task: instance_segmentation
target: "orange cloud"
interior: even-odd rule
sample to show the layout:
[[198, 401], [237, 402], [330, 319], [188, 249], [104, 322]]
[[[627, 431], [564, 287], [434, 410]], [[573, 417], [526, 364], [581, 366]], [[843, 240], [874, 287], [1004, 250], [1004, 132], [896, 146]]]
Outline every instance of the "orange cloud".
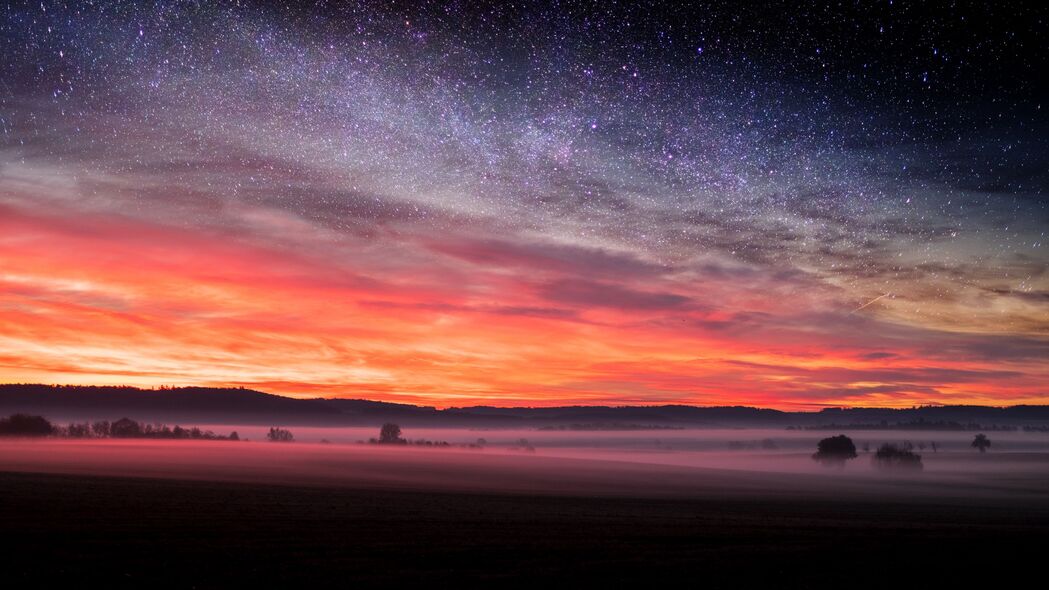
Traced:
[[631, 255], [539, 243], [494, 241], [436, 243], [429, 237], [400, 234], [373, 251], [351, 241], [332, 241], [330, 249], [277, 242], [265, 244], [250, 236], [162, 225], [124, 216], [57, 211], [46, 215], [7, 205], [0, 212], [0, 381], [65, 383], [243, 385], [290, 395], [360, 397], [446, 406], [475, 404], [520, 405], [687, 403], [707, 405], [739, 404], [789, 408], [841, 405], [907, 406], [917, 403], [1045, 403], [1046, 372], [1037, 357], [1045, 348], [1039, 340], [952, 333], [888, 323], [838, 307], [833, 291], [817, 291], [782, 279], [773, 287], [742, 271], [659, 267]]

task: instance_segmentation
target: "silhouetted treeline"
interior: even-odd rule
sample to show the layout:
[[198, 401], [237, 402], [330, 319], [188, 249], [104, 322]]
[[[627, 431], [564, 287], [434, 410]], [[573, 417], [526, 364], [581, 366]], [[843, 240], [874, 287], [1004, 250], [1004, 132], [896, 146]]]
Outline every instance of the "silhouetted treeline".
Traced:
[[[172, 427], [159, 423], [153, 424], [135, 421], [125, 417], [111, 423], [106, 421], [98, 421], [91, 424], [91, 431], [94, 436], [116, 438], [190, 439], [209, 440], [239, 440], [239, 435], [235, 431], [226, 436], [219, 435], [209, 430], [202, 430], [197, 427], [186, 428], [176, 425]], [[85, 432], [88, 423], [67, 425], [67, 436]]]
[[47, 420], [41, 416], [37, 416], [24, 414], [15, 414], [0, 419], [0, 436], [47, 436], [53, 434], [54, 430], [54, 426]]
[[277, 427], [271, 427], [267, 435], [267, 440], [271, 442], [294, 442], [294, 434], [289, 430]]
[[[891, 423], [884, 421], [877, 423], [833, 424], [815, 425], [800, 427], [801, 429], [814, 431], [827, 430], [840, 430], [844, 429], [857, 430], [924, 430], [947, 431], [976, 431], [981, 430], [1010, 432], [1020, 430], [1018, 426], [993, 424], [985, 425], [977, 423], [961, 423], [953, 421], [935, 421], [915, 420], [915, 421]], [[1049, 427], [1033, 427], [1025, 426], [1022, 430], [1049, 430]], [[794, 427], [788, 427], [788, 430], [800, 429]]]
[[[378, 439], [374, 438], [369, 439], [369, 444], [404, 445], [431, 446], [446, 447], [451, 446], [450, 443], [443, 441], [432, 441], [424, 439], [419, 439], [415, 441], [410, 441], [402, 436], [402, 432], [401, 428], [398, 424], [390, 423], [384, 423], [380, 429], [380, 434]], [[472, 447], [477, 445], [468, 445]]]
[[680, 426], [628, 423], [572, 423], [574, 424], [541, 426], [537, 430], [544, 431], [631, 431], [654, 430], [682, 430], [685, 428]]
[[793, 412], [745, 407], [702, 407], [679, 405], [653, 406], [581, 406], [538, 408], [503, 408], [479, 406], [441, 409], [430, 407], [355, 399], [294, 399], [241, 388], [175, 387], [145, 390], [133, 387], [57, 386], [34, 384], [0, 384], [0, 412], [76, 416], [80, 419], [96, 419], [121, 415], [143, 419], [164, 418], [169, 421], [192, 421], [212, 423], [281, 423], [299, 425], [360, 425], [393, 422], [406, 426], [431, 426], [537, 427], [582, 424], [638, 424], [714, 428], [729, 427], [805, 427], [833, 424], [819, 428], [846, 429], [865, 428], [936, 429], [936, 424], [983, 425], [979, 430], [992, 431], [1027, 426], [1049, 429], [1049, 405], [1000, 407], [974, 406], [928, 406], [900, 409], [868, 408], [827, 408], [817, 412]]
[[[453, 446], [448, 441], [436, 441], [425, 439], [410, 440], [402, 439], [403, 442], [397, 443], [383, 443], [373, 437], [368, 440], [368, 444], [396, 444], [422, 446], [447, 447]], [[464, 447], [477, 448], [479, 445], [469, 444], [461, 444], [455, 446]]]
[[195, 427], [185, 428], [178, 425], [171, 427], [167, 425], [138, 422], [125, 417], [115, 421], [76, 422], [63, 426], [53, 424], [42, 416], [23, 414], [15, 414], [4, 418], [0, 418], [0, 436], [55, 436], [69, 438], [137, 438], [170, 439], [225, 440], [239, 440], [239, 435], [235, 431], [225, 436]]
[[727, 444], [729, 450], [737, 451], [746, 450], [755, 450], [759, 449], [764, 450], [775, 450], [779, 448], [777, 443], [773, 439], [765, 438], [765, 439], [750, 441], [729, 441]]

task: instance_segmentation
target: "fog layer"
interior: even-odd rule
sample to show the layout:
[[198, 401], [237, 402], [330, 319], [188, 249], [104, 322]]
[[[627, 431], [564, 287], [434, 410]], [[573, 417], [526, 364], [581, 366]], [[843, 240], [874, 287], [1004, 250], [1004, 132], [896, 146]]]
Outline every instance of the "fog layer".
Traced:
[[[393, 446], [354, 443], [378, 432], [355, 429], [296, 429], [296, 443], [261, 442], [261, 432], [242, 429], [240, 434], [257, 440], [245, 441], [9, 439], [0, 441], [0, 470], [249, 482], [270, 485], [298, 485], [377, 489], [665, 497], [866, 498], [888, 501], [965, 502], [976, 500], [1016, 503], [1049, 501], [1049, 438], [1043, 433], [989, 433], [995, 445], [990, 453], [980, 454], [967, 445], [972, 433], [914, 432], [880, 432], [852, 433], [860, 453], [842, 469], [824, 467], [809, 458], [818, 439], [834, 433], [746, 430], [718, 431], [659, 431], [616, 433], [450, 430], [405, 432], [410, 441], [422, 438], [460, 444], [484, 439], [482, 448]], [[937, 442], [937, 451], [923, 450], [924, 472], [910, 475], [888, 474], [871, 469], [871, 454], [862, 447], [906, 440], [916, 445]], [[334, 444], [308, 442], [323, 435]], [[211, 425], [217, 432], [233, 429]]]

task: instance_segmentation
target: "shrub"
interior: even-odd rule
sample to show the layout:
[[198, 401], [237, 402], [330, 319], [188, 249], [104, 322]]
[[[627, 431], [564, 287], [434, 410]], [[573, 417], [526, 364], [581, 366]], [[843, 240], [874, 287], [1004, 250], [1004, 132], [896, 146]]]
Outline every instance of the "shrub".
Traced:
[[991, 442], [983, 433], [977, 434], [971, 444], [972, 447], [978, 449], [982, 453], [986, 452], [987, 448], [991, 447]]
[[921, 456], [907, 449], [901, 449], [891, 444], [883, 444], [878, 450], [872, 458], [872, 463], [876, 469], [884, 471], [900, 471], [904, 472], [923, 471], [923, 466]]
[[294, 435], [287, 429], [271, 427], [267, 435], [267, 440], [271, 442], [294, 442]]
[[848, 437], [842, 434], [837, 436], [826, 438], [819, 441], [817, 447], [817, 452], [812, 455], [813, 460], [817, 461], [826, 466], [832, 466], [843, 467], [846, 461], [857, 457], [856, 448], [852, 440]]

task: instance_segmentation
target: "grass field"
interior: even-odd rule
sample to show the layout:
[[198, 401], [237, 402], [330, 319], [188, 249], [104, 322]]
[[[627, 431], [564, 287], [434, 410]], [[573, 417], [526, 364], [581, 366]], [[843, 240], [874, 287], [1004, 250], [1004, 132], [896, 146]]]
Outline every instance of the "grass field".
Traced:
[[93, 583], [132, 587], [353, 587], [379, 585], [440, 587], [490, 582], [500, 586], [570, 585], [669, 585], [681, 580], [690, 587], [881, 587], [927, 583], [965, 587], [985, 578], [1002, 583], [1041, 573], [1049, 523], [1049, 505], [938, 504], [816, 499], [672, 499], [415, 492], [200, 481], [13, 473], [0, 473], [0, 530], [3, 540], [0, 562], [7, 587], [68, 587]]

